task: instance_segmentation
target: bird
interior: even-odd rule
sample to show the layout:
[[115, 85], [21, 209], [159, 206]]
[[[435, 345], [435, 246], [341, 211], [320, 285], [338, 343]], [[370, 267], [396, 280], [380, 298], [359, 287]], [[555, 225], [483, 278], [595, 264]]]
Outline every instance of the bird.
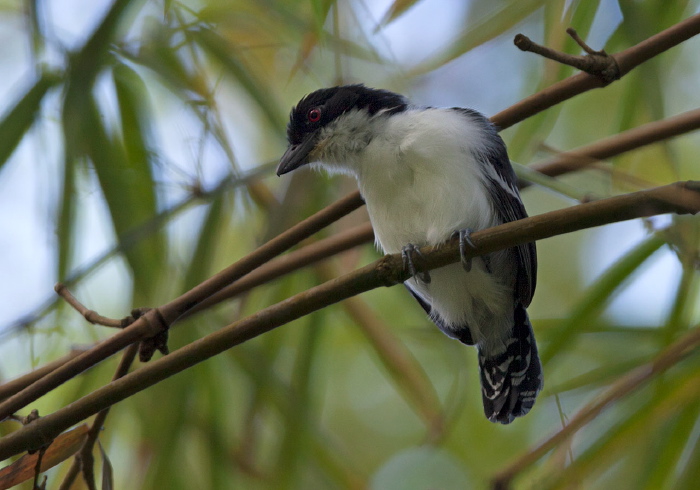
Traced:
[[[335, 174], [351, 175], [355, 178], [367, 209], [378, 246], [387, 254], [400, 253], [412, 277], [403, 283], [438, 328], [448, 336], [477, 349], [483, 406], [486, 419], [506, 425], [529, 412], [543, 386], [543, 372], [527, 310], [535, 291], [537, 266], [536, 246], [532, 242], [470, 259], [465, 257], [466, 247], [473, 247], [471, 232], [527, 217], [506, 147], [495, 126], [482, 113], [466, 108], [441, 108], [413, 105], [402, 95], [386, 90], [355, 84], [319, 89], [305, 96], [291, 110], [287, 131], [288, 146], [277, 168], [278, 177], [305, 165]], [[420, 247], [441, 245], [455, 236], [459, 238], [462, 261], [429, 271], [419, 272]]]

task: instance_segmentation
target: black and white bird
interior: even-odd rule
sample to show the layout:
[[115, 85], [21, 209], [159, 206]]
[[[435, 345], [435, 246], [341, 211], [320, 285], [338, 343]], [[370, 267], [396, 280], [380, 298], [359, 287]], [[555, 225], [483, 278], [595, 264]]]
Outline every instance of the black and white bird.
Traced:
[[[281, 175], [306, 164], [355, 177], [365, 201], [378, 244], [387, 253], [403, 252], [408, 267], [415, 273], [416, 247], [442, 244], [458, 232], [462, 245], [470, 246], [469, 232], [520, 219], [527, 216], [516, 185], [516, 179], [503, 141], [489, 120], [476, 111], [460, 108], [413, 107], [402, 95], [359, 85], [346, 85], [316, 91], [303, 98], [291, 111], [287, 132], [289, 144], [276, 172]], [[439, 328], [447, 335], [477, 348], [485, 415], [490, 421], [507, 424], [530, 411], [543, 384], [542, 370], [531, 324], [526, 311], [535, 291], [537, 262], [535, 244], [530, 243], [433, 270], [428, 274], [417, 274], [404, 284]]]

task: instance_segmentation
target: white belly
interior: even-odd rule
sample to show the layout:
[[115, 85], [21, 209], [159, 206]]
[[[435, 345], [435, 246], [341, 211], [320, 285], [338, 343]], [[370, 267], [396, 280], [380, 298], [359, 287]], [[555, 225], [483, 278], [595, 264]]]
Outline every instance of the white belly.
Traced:
[[[420, 140], [380, 141], [372, 148], [372, 143], [365, 154], [373, 160], [365, 159], [354, 170], [370, 216], [378, 244], [386, 253], [398, 253], [409, 243], [419, 246], [443, 244], [456, 230], [468, 228], [478, 230], [499, 224], [490, 203], [490, 197], [480, 179], [481, 172], [468, 147], [454, 143], [465, 139], [450, 137], [442, 140], [433, 133]], [[443, 323], [460, 329], [468, 325], [475, 341], [481, 343], [485, 340], [497, 342], [512, 329], [512, 286], [499, 283], [498, 274], [489, 273], [481, 259], [474, 259], [471, 272], [467, 273], [459, 263], [431, 271], [432, 281], [427, 285], [416, 279], [407, 280], [408, 286], [432, 305], [433, 316], [439, 316]]]

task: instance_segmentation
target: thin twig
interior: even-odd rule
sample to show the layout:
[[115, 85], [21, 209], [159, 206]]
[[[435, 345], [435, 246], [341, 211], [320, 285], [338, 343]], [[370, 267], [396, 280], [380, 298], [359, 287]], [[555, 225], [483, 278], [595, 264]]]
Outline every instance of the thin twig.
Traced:
[[[492, 122], [501, 129], [505, 129], [563, 101], [592, 89], [601, 87], [606, 84], [598, 77], [584, 73], [578, 73], [520, 101], [512, 106], [491, 117]], [[640, 64], [700, 33], [700, 14], [696, 14], [645, 40], [634, 46], [613, 55], [620, 69], [620, 76], [623, 76]]]
[[41, 474], [41, 466], [43, 458], [47, 448], [47, 446], [40, 448], [37, 458], [35, 469], [33, 487], [34, 490], [45, 490], [46, 486], [46, 481], [47, 477], [45, 475], [43, 484], [39, 485], [39, 481]]
[[[0, 439], [0, 460], [29, 449], [38, 448], [70, 426], [134, 394], [239, 344], [312, 312], [374, 288], [398, 284], [408, 279], [408, 273], [404, 270], [400, 253], [387, 256], [358, 270], [305, 291], [221, 329], [145, 366], [18, 430]], [[476, 248], [468, 250], [468, 255], [475, 256], [558, 235], [605, 224], [658, 214], [700, 212], [700, 182], [683, 182], [600, 200], [555, 211], [475, 232], [470, 236]], [[424, 257], [424, 268], [428, 270], [457, 262], [460, 258], [458, 241], [452, 240], [441, 247], [427, 246], [420, 250]]]
[[492, 486], [493, 490], [504, 490], [509, 488], [513, 478], [537, 461], [555, 447], [568, 440], [582, 427], [593, 419], [611, 404], [640, 387], [646, 382], [677, 364], [700, 345], [700, 327], [697, 327], [665, 349], [649, 363], [637, 367], [611, 385], [607, 390], [579, 411], [564, 428], [548, 438], [527, 453], [520, 457], [505, 469], [498, 473], [493, 480]]
[[113, 328], [123, 328], [123, 324], [122, 320], [113, 319], [100, 315], [96, 312], [87, 308], [75, 298], [73, 294], [69, 290], [63, 283], [57, 283], [54, 287], [55, 292], [61, 297], [90, 323]]
[[604, 50], [596, 51], [589, 47], [578, 35], [574, 29], [568, 28], [567, 32], [587, 54], [583, 56], [572, 55], [554, 50], [548, 47], [537, 44], [521, 33], [515, 36], [514, 43], [517, 47], [523, 51], [529, 51], [547, 58], [576, 68], [589, 74], [600, 78], [606, 85], [620, 78], [621, 76], [620, 70], [615, 58], [607, 54]]
[[208, 298], [184, 314], [183, 319], [248, 291], [258, 286], [269, 282], [289, 273], [337, 254], [373, 240], [374, 234], [371, 225], [366, 222], [338, 233], [332, 236], [310, 244], [300, 249], [274, 259], [261, 266]]
[[0, 385], [0, 402], [20, 391], [24, 389], [36, 381], [42, 378], [59, 367], [81, 354], [86, 349], [73, 349], [70, 353], [58, 359], [36, 369], [22, 376]]
[[640, 148], [667, 139], [699, 129], [700, 129], [700, 109], [696, 109], [659, 121], [652, 122], [578, 148], [561, 153], [552, 158], [541, 163], [530, 165], [530, 168], [554, 177], [580, 169], [585, 166], [600, 160], [604, 160], [628, 151]]

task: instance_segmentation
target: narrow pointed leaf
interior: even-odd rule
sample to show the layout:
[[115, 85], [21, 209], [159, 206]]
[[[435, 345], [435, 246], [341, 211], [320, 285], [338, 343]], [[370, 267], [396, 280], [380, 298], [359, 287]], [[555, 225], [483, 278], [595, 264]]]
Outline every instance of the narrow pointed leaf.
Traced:
[[46, 72], [39, 79], [21, 98], [6, 114], [0, 121], [0, 172], [3, 167], [35, 120], [42, 103], [47, 92], [58, 83], [61, 79], [58, 74], [51, 72]]
[[380, 27], [390, 23], [396, 19], [404, 13], [420, 0], [394, 0], [394, 1], [385, 14], [380, 22]]
[[102, 460], [102, 490], [112, 490], [114, 487], [114, 481], [113, 468], [111, 462], [102, 445], [98, 440], [98, 444]]
[[[128, 151], [122, 141], [110, 135], [104, 125], [96, 102], [93, 99], [88, 115], [91, 129], [84, 144], [87, 149], [88, 155], [93, 164], [111, 216], [115, 231], [119, 240], [125, 236], [130, 236], [129, 243], [122, 243], [127, 260], [134, 275], [134, 290], [136, 295], [152, 293], [152, 286], [158, 278], [154, 265], [163, 260], [162, 244], [154, 231], [146, 230], [137, 236], [129, 233], [136, 227], [150, 220], [156, 213], [154, 184], [147, 161], [128, 159]], [[132, 108], [120, 107], [122, 114]], [[127, 119], [137, 119], [131, 114]], [[141, 296], [140, 301], [146, 299]]]
[[215, 248], [218, 241], [221, 226], [226, 224], [226, 220], [222, 220], [222, 210], [224, 199], [223, 195], [219, 194], [212, 202], [208, 209], [206, 218], [200, 230], [197, 245], [191, 259], [185, 278], [183, 290], [188, 290], [200, 283], [210, 275], [212, 271], [215, 254]]
[[[87, 436], [88, 426], [83, 424], [60, 435], [54, 440], [44, 453], [41, 460], [41, 472], [45, 471], [64, 461], [76, 453], [81, 447]], [[34, 478], [37, 461], [39, 456], [39, 451], [31, 454], [26, 454], [13, 463], [1, 469], [0, 470], [0, 489], [8, 489], [20, 483], [28, 480]]]
[[276, 102], [271, 89], [262, 81], [257, 79], [250, 68], [244, 64], [238, 56], [235, 47], [226, 43], [224, 39], [209, 29], [201, 29], [190, 33], [198, 44], [218, 62], [222, 65], [225, 71], [233, 77], [256, 103], [271, 125], [276, 128], [283, 128], [283, 118], [280, 111], [281, 105]]
[[513, 0], [503, 5], [465, 31], [443, 52], [438, 54], [423, 64], [416, 67], [408, 74], [409, 78], [425, 74], [442, 66], [480, 45], [504, 33], [533, 13], [544, 4], [544, 0]]

